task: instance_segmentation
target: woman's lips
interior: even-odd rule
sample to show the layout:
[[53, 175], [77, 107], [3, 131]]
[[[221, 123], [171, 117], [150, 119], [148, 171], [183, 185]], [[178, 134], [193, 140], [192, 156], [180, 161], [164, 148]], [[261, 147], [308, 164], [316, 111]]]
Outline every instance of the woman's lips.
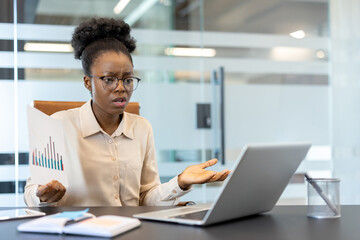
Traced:
[[127, 102], [126, 98], [117, 98], [113, 100], [113, 102], [116, 106], [121, 107], [125, 107], [125, 106]]

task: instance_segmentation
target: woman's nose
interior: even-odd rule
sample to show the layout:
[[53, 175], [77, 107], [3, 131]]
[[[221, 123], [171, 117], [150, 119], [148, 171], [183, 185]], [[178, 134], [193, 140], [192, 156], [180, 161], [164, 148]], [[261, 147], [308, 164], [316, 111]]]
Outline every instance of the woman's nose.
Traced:
[[121, 80], [119, 80], [117, 85], [115, 89], [113, 90], [116, 92], [125, 92], [125, 89], [123, 85], [123, 81]]

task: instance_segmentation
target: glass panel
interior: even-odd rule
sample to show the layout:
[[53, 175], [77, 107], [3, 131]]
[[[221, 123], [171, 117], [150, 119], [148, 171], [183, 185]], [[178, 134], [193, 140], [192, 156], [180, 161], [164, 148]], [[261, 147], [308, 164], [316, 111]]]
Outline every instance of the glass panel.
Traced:
[[[234, 0], [224, 1], [209, 0], [204, 2], [204, 47], [214, 49], [216, 54], [212, 61], [225, 68], [225, 137], [227, 161], [234, 161], [244, 144], [258, 142], [286, 142], [303, 141], [312, 142], [313, 146], [311, 152], [323, 153], [319, 150], [325, 146], [328, 150], [330, 144], [329, 125], [329, 83], [328, 78], [329, 72], [328, 35], [328, 1], [292, 1], [282, 0], [278, 1], [266, 0], [238, 1]], [[297, 173], [308, 171], [314, 174], [330, 174], [330, 158], [324, 153], [303, 162]], [[305, 183], [300, 184], [292, 184], [288, 187], [279, 203], [286, 204], [305, 204], [306, 190]]]
[[[84, 20], [93, 17], [109, 17], [122, 18], [132, 26], [132, 33], [137, 41], [137, 48], [133, 56], [135, 71], [135, 75], [142, 79], [140, 85], [132, 97], [132, 101], [137, 101], [141, 103], [141, 114], [151, 122], [155, 135], [161, 180], [166, 181], [180, 173], [185, 167], [192, 163], [199, 163], [206, 155], [203, 143], [209, 133], [196, 129], [196, 103], [204, 101], [205, 96], [203, 87], [201, 83], [203, 76], [201, 64], [202, 60], [198, 58], [193, 62], [188, 62], [189, 58], [177, 58], [166, 51], [174, 46], [184, 46], [200, 48], [201, 44], [201, 33], [197, 32], [195, 37], [197, 41], [193, 42], [186, 32], [173, 32], [178, 28], [177, 17], [173, 13], [181, 10], [181, 1], [155, 1], [151, 0], [143, 1], [137, 0], [131, 1], [118, 15], [113, 11], [119, 1], [53, 1], [37, 1], [23, 0], [25, 10], [19, 8], [17, 12], [25, 14], [18, 22], [26, 24], [19, 25], [19, 53], [22, 57], [19, 65], [24, 71], [24, 79], [19, 86], [22, 100], [18, 111], [26, 117], [26, 105], [34, 100], [54, 100], [85, 101], [89, 99], [89, 95], [82, 82], [83, 75], [80, 62], [74, 60], [72, 51], [63, 52], [31, 50], [30, 46], [35, 43], [53, 43], [68, 45], [75, 26]], [[185, 4], [197, 4], [196, 9], [188, 9], [189, 15], [185, 17], [187, 25], [182, 24], [181, 30], [200, 30], [199, 1], [190, 1]], [[19, 144], [22, 148], [27, 149], [28, 145], [27, 139], [20, 139]], [[23, 121], [21, 128], [27, 133], [27, 124]], [[201, 192], [198, 199], [202, 199]], [[57, 91], [48, 91], [55, 88]]]
[[350, 204], [352, 205], [360, 203], [360, 191], [357, 190], [360, 183], [360, 164], [359, 160], [360, 144], [359, 134], [360, 106], [360, 88], [359, 79], [360, 75], [359, 68], [360, 60], [359, 31], [358, 26], [360, 22], [359, 13], [359, 1], [345, 1], [333, 0], [330, 5], [332, 36], [332, 43], [331, 48], [333, 62], [331, 65], [331, 95], [332, 99], [331, 112], [332, 123], [331, 127], [332, 145], [332, 156], [334, 160], [334, 170], [335, 176], [341, 179], [341, 204]]
[[13, 0], [4, 0], [1, 2], [0, 15], [0, 23], [13, 23]]
[[0, 60], [0, 86], [0, 100], [1, 104], [0, 109], [3, 114], [0, 121], [0, 130], [1, 134], [0, 141], [0, 206], [16, 206], [17, 201], [15, 193], [16, 176], [15, 165], [15, 149], [16, 151], [14, 131], [15, 129], [14, 94], [14, 57], [13, 53], [14, 47], [13, 40], [14, 32], [13, 19], [14, 21], [13, 12], [13, 0], [6, 0], [1, 2], [0, 13]]
[[300, 29], [304, 31], [307, 36], [320, 36], [327, 37], [329, 25], [328, 22], [328, 2], [323, 0], [309, 1], [267, 0], [255, 0], [247, 1], [227, 0], [226, 3], [214, 0], [206, 0], [204, 3], [204, 31], [211, 31], [237, 32], [248, 33], [273, 34], [286, 35]]
[[[81, 63], [74, 60], [71, 50], [62, 52], [29, 50], [26, 45], [30, 43], [58, 43], [68, 46], [74, 27], [84, 20], [95, 16], [122, 18], [132, 25], [132, 33], [137, 40], [137, 49], [134, 54], [135, 74], [143, 79], [131, 100], [141, 102], [141, 115], [150, 121], [154, 129], [161, 179], [164, 181], [177, 174], [187, 166], [211, 158], [219, 148], [219, 87], [212, 84], [212, 73], [222, 65], [225, 70], [225, 132], [227, 164], [214, 169], [231, 168], [233, 161], [244, 145], [249, 142], [309, 141], [314, 143], [313, 152], [322, 153], [304, 163], [298, 171], [313, 171], [329, 173], [330, 161], [321, 149], [328, 149], [330, 142], [329, 138], [328, 63], [328, 1], [285, 1], [261, 0], [243, 1], [231, 0], [225, 1], [203, 0], [133, 0], [120, 12], [116, 13], [117, 0], [100, 1], [68, 0], [20, 0], [18, 4], [18, 13], [19, 79], [24, 80], [19, 82], [19, 119], [26, 119], [26, 105], [35, 100], [55, 100], [86, 101], [89, 97], [88, 91], [83, 87]], [[1, 79], [13, 78], [12, 65], [2, 59], [9, 59], [12, 48], [11, 39], [8, 35], [0, 39], [0, 74], [5, 73]], [[196, 103], [211, 103], [212, 116], [211, 129], [196, 129], [197, 118]], [[206, 191], [194, 191], [183, 199], [207, 202], [213, 200], [221, 184], [210, 184]], [[19, 152], [27, 154], [28, 149], [26, 121], [19, 121]], [[297, 186], [286, 191], [289, 200], [300, 204], [305, 194], [305, 187]], [[6, 128], [8, 138], [2, 138], [5, 144], [14, 142], [11, 128]], [[14, 99], [9, 81], [9, 88], [3, 88], [5, 99]], [[6, 105], [10, 114], [8, 127], [13, 125], [13, 106]], [[20, 170], [21, 182], [29, 175], [28, 170]], [[10, 31], [0, 31], [4, 35]], [[0, 25], [5, 28], [10, 26]]]

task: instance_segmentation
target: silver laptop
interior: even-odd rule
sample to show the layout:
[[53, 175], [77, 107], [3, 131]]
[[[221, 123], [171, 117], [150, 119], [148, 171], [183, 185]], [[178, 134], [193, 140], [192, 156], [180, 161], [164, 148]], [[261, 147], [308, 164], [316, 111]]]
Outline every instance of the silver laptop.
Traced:
[[302, 161], [306, 156], [311, 144], [305, 143], [291, 143], [289, 144], [257, 144], [245, 146], [234, 164], [234, 167], [228, 177], [224, 182], [220, 191], [212, 204], [202, 204], [137, 214], [133, 216], [141, 219], [162, 221], [193, 225], [200, 225], [204, 226], [242, 217], [269, 211], [273, 208], [298, 167]]

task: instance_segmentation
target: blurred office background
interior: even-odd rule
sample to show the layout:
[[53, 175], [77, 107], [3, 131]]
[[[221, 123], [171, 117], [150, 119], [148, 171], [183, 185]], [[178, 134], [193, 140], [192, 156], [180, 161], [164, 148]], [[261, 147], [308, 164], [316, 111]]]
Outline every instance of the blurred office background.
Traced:
[[[0, 206], [23, 206], [23, 189], [29, 173], [28, 162], [28, 140], [26, 106], [35, 100], [87, 101], [90, 97], [82, 82], [81, 62], [74, 60], [69, 42], [75, 26], [84, 20], [93, 17], [107, 17], [122, 18], [132, 26], [132, 33], [137, 40], [137, 48], [134, 54], [135, 75], [143, 80], [131, 99], [141, 103], [141, 114], [150, 121], [154, 129], [161, 181], [166, 181], [183, 170], [188, 165], [202, 162], [215, 156], [221, 159], [225, 155], [224, 165], [219, 164], [215, 169], [231, 168], [237, 156], [246, 143], [273, 142], [310, 142], [314, 145], [280, 199], [279, 204], [306, 204], [306, 187], [301, 173], [308, 172], [315, 177], [326, 177], [333, 176], [341, 178], [341, 202], [349, 204], [360, 203], [360, 160], [360, 90], [359, 78], [360, 44], [360, 0], [320, 0], [161, 0], [2, 0], [0, 8], [0, 107], [2, 113], [0, 128]], [[220, 183], [199, 186], [182, 199], [203, 202], [214, 200]], [[221, 66], [224, 70], [224, 127], [221, 123]], [[224, 134], [225, 152], [222, 152], [221, 134]]]

